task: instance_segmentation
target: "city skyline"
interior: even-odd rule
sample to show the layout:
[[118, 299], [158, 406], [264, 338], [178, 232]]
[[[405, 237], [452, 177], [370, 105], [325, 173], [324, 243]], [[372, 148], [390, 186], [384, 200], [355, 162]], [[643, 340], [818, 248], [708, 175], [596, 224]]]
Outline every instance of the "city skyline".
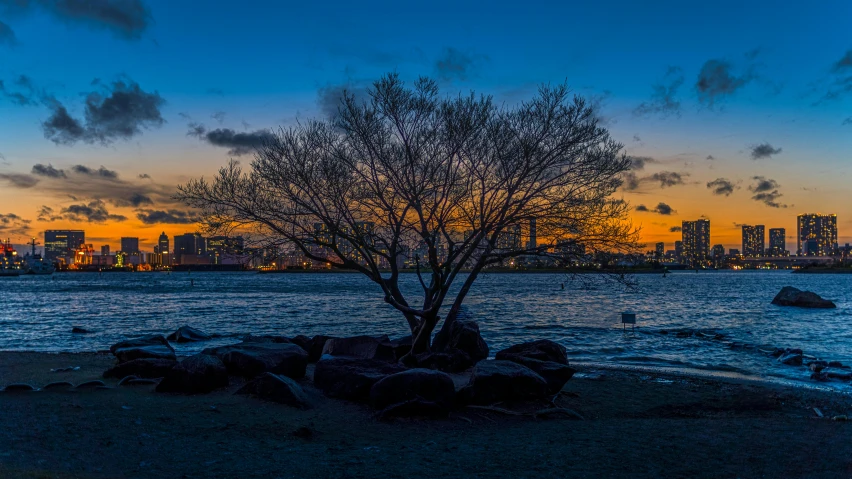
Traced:
[[[127, 13], [128, 23], [27, 7], [0, 7], [0, 21], [9, 26], [0, 37], [0, 228], [0, 236], [21, 244], [49, 229], [86, 229], [92, 238], [117, 250], [122, 236], [139, 236], [141, 249], [152, 250], [163, 230], [171, 237], [194, 229], [195, 213], [172, 199], [176, 186], [199, 176], [211, 177], [230, 157], [248, 165], [251, 148], [277, 128], [331, 113], [344, 88], [363, 96], [369, 82], [392, 70], [409, 82], [424, 74], [436, 79], [446, 95], [474, 90], [511, 105], [530, 97], [540, 83], [565, 83], [592, 103], [603, 123], [636, 161], [616, 196], [629, 200], [644, 243], [675, 242], [683, 219], [708, 217], [713, 223], [714, 243], [741, 249], [741, 224], [761, 224], [787, 230], [787, 244], [794, 243], [797, 213], [827, 211], [838, 214], [839, 243], [852, 242], [852, 208], [842, 203], [852, 146], [852, 92], [844, 88], [852, 76], [852, 41], [846, 35], [852, 4], [838, 1], [823, 6], [836, 13], [830, 17], [770, 2], [736, 5], [742, 15], [728, 16], [723, 5], [688, 5], [666, 1], [651, 7], [625, 3], [560, 6], [544, 17], [533, 7], [520, 7], [511, 21], [497, 12], [447, 4], [458, 18], [429, 17], [434, 21], [407, 25], [406, 17], [425, 14], [411, 6], [398, 6], [375, 18], [359, 10], [348, 22], [331, 24], [317, 7], [261, 3], [269, 15], [213, 8], [196, 21], [198, 13], [191, 6], [153, 0], [140, 2], [144, 9]], [[353, 33], [359, 22], [383, 22], [395, 37], [394, 45]], [[579, 46], [572, 38], [589, 37], [605, 25], [621, 34]], [[755, 26], [748, 18], [763, 18], [766, 24], [785, 24], [803, 33], [795, 39], [778, 29]], [[217, 51], [242, 52], [236, 73], [218, 59]], [[210, 34], [210, 25], [228, 23], [239, 33], [223, 38]], [[512, 25], [522, 33], [510, 39], [492, 35], [493, 29]], [[423, 40], [438, 27], [443, 32], [441, 44]], [[31, 60], [50, 54], [50, 65]], [[614, 18], [606, 14], [613, 7], [624, 13]], [[103, 116], [115, 106], [118, 117]], [[200, 51], [194, 38], [206, 39]], [[719, 39], [719, 27], [729, 33]]]

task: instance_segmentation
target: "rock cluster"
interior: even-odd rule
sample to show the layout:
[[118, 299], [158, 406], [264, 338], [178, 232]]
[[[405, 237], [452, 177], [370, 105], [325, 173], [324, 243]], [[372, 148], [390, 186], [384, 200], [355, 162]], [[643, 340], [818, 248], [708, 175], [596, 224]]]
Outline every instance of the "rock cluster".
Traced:
[[832, 301], [824, 299], [815, 293], [808, 291], [803, 291], [791, 286], [785, 286], [775, 297], [772, 301], [772, 304], [783, 306], [791, 306], [805, 308], [836, 308], [836, 306]]

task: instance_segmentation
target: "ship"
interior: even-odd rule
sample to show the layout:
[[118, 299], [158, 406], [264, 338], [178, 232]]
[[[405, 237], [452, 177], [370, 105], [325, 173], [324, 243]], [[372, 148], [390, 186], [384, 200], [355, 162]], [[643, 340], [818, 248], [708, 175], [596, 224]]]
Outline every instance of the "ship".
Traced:
[[50, 262], [44, 260], [41, 255], [37, 254], [35, 248], [37, 244], [35, 238], [33, 238], [29, 244], [32, 248], [31, 255], [27, 257], [25, 263], [26, 263], [25, 274], [32, 275], [52, 275], [55, 271], [54, 265]]
[[8, 238], [5, 243], [0, 242], [0, 277], [18, 277], [21, 273], [21, 267], [19, 258], [16, 252], [12, 246]]

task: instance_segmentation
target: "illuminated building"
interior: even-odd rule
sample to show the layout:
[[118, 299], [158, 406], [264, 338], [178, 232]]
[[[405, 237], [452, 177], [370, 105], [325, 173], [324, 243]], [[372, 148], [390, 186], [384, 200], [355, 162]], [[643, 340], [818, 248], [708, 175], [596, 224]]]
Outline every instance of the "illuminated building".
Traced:
[[675, 259], [678, 261], [683, 261], [684, 250], [683, 243], [682, 241], [675, 241], [674, 246], [675, 244]]
[[130, 256], [139, 256], [140, 252], [139, 245], [139, 239], [136, 237], [122, 237], [120, 241], [121, 243], [121, 251]]
[[783, 228], [773, 228], [769, 230], [769, 242], [768, 255], [774, 257], [787, 256], [786, 245], [786, 230]]
[[156, 247], [155, 253], [159, 254], [159, 264], [166, 266], [170, 264], [170, 249], [169, 238], [163, 231], [158, 239], [158, 243]]
[[764, 255], [765, 243], [765, 229], [764, 225], [757, 225], [753, 226], [749, 225], [742, 225], [742, 253], [744, 257], [759, 257]]
[[108, 245], [104, 245], [102, 246], [101, 247], [101, 256], [109, 256], [110, 254], [110, 246]]
[[684, 262], [690, 266], [697, 267], [705, 263], [710, 258], [710, 220], [701, 219], [693, 221], [682, 221], [682, 234], [683, 254]]
[[94, 252], [94, 248], [92, 244], [82, 244], [78, 246], [75, 252], [73, 264], [78, 265], [88, 265], [92, 264], [92, 260]]
[[529, 239], [527, 247], [530, 250], [534, 250], [537, 246], [537, 238], [536, 219], [532, 217], [529, 222]]
[[190, 255], [197, 256], [206, 254], [207, 250], [207, 244], [204, 238], [198, 233], [187, 233], [182, 235], [178, 235], [174, 237], [174, 244], [172, 258], [177, 263], [183, 264], [183, 257], [187, 255], [187, 261], [195, 261], [189, 258]]
[[44, 234], [44, 238], [45, 252], [44, 259], [48, 261], [55, 261], [63, 258], [69, 263], [74, 261], [77, 248], [85, 242], [85, 232], [82, 230], [47, 230]]
[[797, 218], [797, 254], [808, 256], [829, 256], [836, 253], [838, 242], [837, 219], [835, 214], [824, 215], [818, 214], [800, 214]]
[[660, 259], [664, 256], [665, 250], [665, 243], [663, 242], [657, 242], [655, 246], [655, 259]]

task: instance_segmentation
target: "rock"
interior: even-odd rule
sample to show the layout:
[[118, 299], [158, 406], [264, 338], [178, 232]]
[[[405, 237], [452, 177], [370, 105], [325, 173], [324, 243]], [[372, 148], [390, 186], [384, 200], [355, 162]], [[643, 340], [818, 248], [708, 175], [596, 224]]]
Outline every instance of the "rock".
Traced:
[[450, 329], [450, 338], [448, 344], [448, 349], [457, 349], [466, 353], [471, 359], [475, 363], [487, 358], [489, 353], [489, 349], [483, 338], [481, 337], [479, 328], [476, 322], [467, 320], [456, 320], [452, 325]]
[[802, 365], [803, 361], [802, 358], [802, 354], [798, 353], [785, 353], [777, 359], [777, 361], [787, 365]]
[[820, 373], [831, 379], [846, 380], [852, 380], [852, 371], [846, 369], [832, 368], [825, 368]]
[[185, 325], [179, 328], [173, 333], [169, 335], [166, 339], [170, 341], [174, 341], [180, 343], [203, 341], [210, 340], [211, 336], [197, 329]]
[[821, 372], [813, 372], [810, 376], [811, 379], [819, 381], [828, 381], [830, 380], [826, 375]]
[[176, 358], [174, 350], [163, 335], [150, 335], [120, 342], [110, 347], [110, 352], [116, 356], [120, 362], [126, 362], [136, 359], [147, 358], [168, 359], [175, 360]]
[[291, 343], [241, 343], [233, 345], [206, 349], [201, 353], [218, 356], [226, 367], [229, 373], [251, 378], [266, 372], [284, 375], [294, 379], [299, 379], [304, 377], [307, 365], [308, 353], [300, 347]]
[[252, 395], [267, 400], [303, 409], [307, 409], [311, 407], [310, 402], [301, 386], [292, 379], [288, 377], [267, 372], [262, 374], [254, 380], [246, 384], [234, 393], [240, 395]]
[[469, 385], [462, 392], [466, 400], [474, 404], [491, 404], [502, 401], [539, 399], [547, 396], [548, 386], [546, 381], [539, 375], [530, 369], [524, 366], [511, 361], [499, 360], [480, 361], [474, 368]]
[[814, 361], [810, 363], [809, 362], [808, 366], [811, 371], [817, 373], [828, 367], [828, 364], [824, 361]]
[[839, 415], [832, 417], [833, 422], [834, 421], [839, 421], [844, 422], [848, 420], [848, 417], [845, 415]]
[[828, 368], [829, 367], [836, 368], [843, 368], [844, 366], [841, 362], [837, 361], [831, 361], [827, 363]]
[[559, 344], [549, 340], [539, 340], [512, 346], [497, 353], [495, 358], [499, 360], [509, 359], [512, 356], [518, 356], [543, 361], [550, 361], [566, 365], [570, 364], [568, 362], [566, 348]]
[[302, 335], [298, 335], [289, 339], [290, 342], [297, 345], [303, 349], [307, 352], [309, 352], [312, 344], [312, 340], [306, 336]]
[[412, 365], [421, 368], [436, 370], [453, 373], [465, 371], [474, 365], [474, 361], [464, 352], [460, 350], [454, 349], [442, 352], [430, 352], [418, 354], [415, 358]]
[[775, 297], [772, 301], [772, 304], [783, 306], [792, 306], [806, 308], [836, 308], [836, 306], [831, 300], [825, 300], [815, 293], [807, 291], [803, 291], [790, 286], [785, 286]]
[[120, 383], [120, 385], [125, 386], [152, 385], [157, 385], [160, 381], [156, 379], [147, 379], [141, 378], [139, 379], [130, 379], [123, 383]]
[[782, 348], [775, 348], [773, 352], [769, 355], [776, 358], [777, 358], [785, 354], [786, 350]]
[[314, 383], [326, 396], [357, 401], [368, 400], [372, 386], [377, 382], [385, 377], [406, 370], [398, 364], [377, 360], [324, 355], [317, 363], [314, 372]]
[[197, 354], [186, 358], [167, 373], [156, 387], [156, 392], [174, 392], [190, 394], [208, 393], [216, 389], [229, 386], [228, 372], [222, 361], [216, 356], [204, 354]]
[[249, 334], [249, 335], [242, 337], [241, 340], [246, 343], [275, 343], [273, 344], [292, 343], [289, 337], [278, 335], [255, 335]]
[[326, 342], [331, 339], [337, 339], [331, 336], [319, 335], [315, 335], [311, 340], [308, 349], [305, 349], [309, 352], [308, 361], [311, 363], [315, 363], [320, 360]]
[[6, 386], [3, 390], [5, 392], [21, 392], [34, 391], [37, 389], [32, 386], [28, 384], [22, 383], [13, 383]]
[[326, 341], [322, 350], [322, 355], [341, 356], [365, 359], [375, 359], [391, 361], [395, 361], [393, 350], [387, 335], [376, 337], [363, 335], [343, 338], [331, 338]]
[[142, 358], [121, 363], [103, 373], [103, 378], [122, 378], [132, 375], [141, 378], [158, 378], [163, 377], [173, 368], [178, 364], [176, 360], [170, 359]]
[[133, 375], [128, 375], [130, 376], [126, 376], [119, 380], [118, 384], [116, 385], [120, 386], [124, 385], [130, 381], [139, 379], [137, 376]]
[[106, 385], [103, 381], [97, 380], [93, 380], [81, 383], [76, 386], [75, 389], [94, 389], [100, 387], [106, 387]]
[[75, 387], [72, 383], [66, 381], [61, 381], [57, 382], [53, 382], [46, 385], [41, 390], [50, 390], [67, 389]]
[[576, 370], [565, 364], [552, 361], [545, 361], [514, 355], [508, 355], [505, 359], [524, 366], [532, 370], [547, 381], [548, 391], [552, 394], [558, 393], [573, 376]]
[[455, 397], [455, 387], [452, 379], [447, 373], [426, 369], [412, 369], [384, 377], [375, 383], [370, 390], [370, 400], [373, 407], [382, 410], [381, 416], [393, 416], [402, 415], [447, 416], [454, 405]]
[[86, 334], [90, 333], [90, 331], [84, 328], [78, 326], [74, 326], [73, 328], [72, 326], [72, 334]]
[[381, 346], [390, 350], [395, 361], [397, 361], [403, 357], [411, 351], [413, 341], [412, 336], [408, 335], [400, 338], [388, 341], [382, 344]]

